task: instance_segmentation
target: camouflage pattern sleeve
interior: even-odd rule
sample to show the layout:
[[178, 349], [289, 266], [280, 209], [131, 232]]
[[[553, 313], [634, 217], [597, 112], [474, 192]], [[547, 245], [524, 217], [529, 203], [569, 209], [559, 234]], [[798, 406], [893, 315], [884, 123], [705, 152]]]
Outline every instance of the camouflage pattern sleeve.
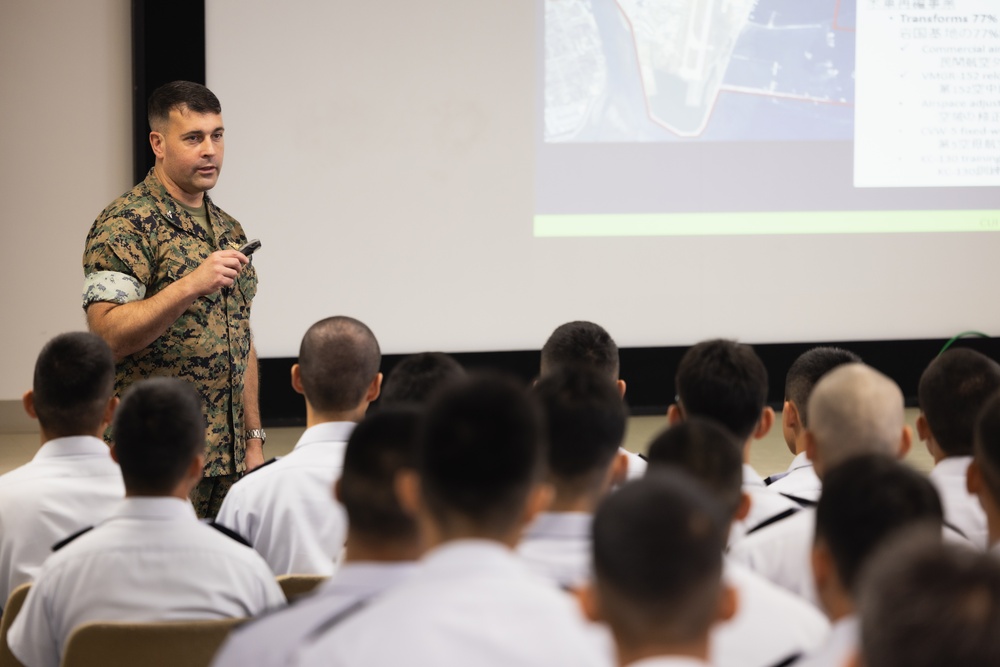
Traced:
[[131, 218], [141, 218], [143, 212], [128, 208], [109, 215], [107, 210], [95, 221], [87, 237], [83, 260], [83, 267], [85, 276], [83, 302], [83, 308], [96, 301], [123, 303], [143, 298], [155, 268], [155, 254], [150, 245], [148, 236], [140, 231], [143, 226], [134, 224]]

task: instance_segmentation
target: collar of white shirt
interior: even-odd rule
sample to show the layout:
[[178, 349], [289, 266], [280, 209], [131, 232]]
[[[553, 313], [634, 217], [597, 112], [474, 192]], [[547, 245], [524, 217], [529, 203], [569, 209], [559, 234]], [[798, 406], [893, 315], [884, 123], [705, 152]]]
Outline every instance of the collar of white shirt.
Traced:
[[105, 455], [110, 456], [108, 445], [101, 439], [91, 436], [70, 436], [47, 441], [36, 453], [32, 460], [41, 460], [55, 457]]
[[807, 456], [806, 452], [801, 452], [794, 457], [788, 468], [788, 472], [807, 467], [812, 467], [813, 463]]
[[127, 497], [121, 501], [107, 521], [112, 521], [116, 519], [171, 520], [182, 520], [189, 519], [197, 522], [197, 516], [190, 500], [171, 497], [160, 496], [152, 497], [141, 496], [143, 497]]
[[543, 512], [538, 515], [524, 533], [522, 540], [543, 539], [589, 540], [591, 523], [593, 518], [592, 514], [583, 512]]
[[748, 487], [765, 487], [766, 485], [763, 479], [750, 464], [744, 463], [742, 468], [743, 472], [743, 486]]
[[646, 658], [631, 663], [626, 667], [708, 667], [709, 663], [703, 661], [692, 657], [676, 656], [658, 656], [654, 657]]
[[391, 562], [379, 561], [359, 561], [357, 562], [346, 562], [339, 567], [334, 575], [318, 587], [317, 596], [335, 595], [336, 596], [353, 594], [368, 595], [385, 589], [409, 576], [417, 567], [417, 561], [395, 561]]
[[428, 552], [421, 561], [423, 576], [453, 580], [465, 574], [480, 574], [486, 572], [501, 573], [507, 572], [515, 576], [528, 573], [524, 565], [511, 549], [499, 542], [486, 539], [457, 539], [442, 544]]
[[347, 442], [356, 425], [354, 422], [325, 422], [313, 426], [307, 429], [303, 433], [292, 451], [301, 449], [317, 443], [340, 442]]
[[964, 483], [968, 468], [973, 459], [971, 456], [952, 456], [943, 459], [934, 466], [929, 475], [932, 479], [936, 478], [953, 477], [961, 477]]

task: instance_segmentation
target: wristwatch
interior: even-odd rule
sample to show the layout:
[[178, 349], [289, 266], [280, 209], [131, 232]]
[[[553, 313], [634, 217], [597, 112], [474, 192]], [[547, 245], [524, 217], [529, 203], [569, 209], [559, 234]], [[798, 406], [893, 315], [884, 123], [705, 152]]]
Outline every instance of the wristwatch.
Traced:
[[266, 440], [266, 435], [265, 431], [261, 427], [256, 429], [252, 429], [245, 431], [245, 439], [247, 440], [256, 438], [261, 440], [263, 445]]

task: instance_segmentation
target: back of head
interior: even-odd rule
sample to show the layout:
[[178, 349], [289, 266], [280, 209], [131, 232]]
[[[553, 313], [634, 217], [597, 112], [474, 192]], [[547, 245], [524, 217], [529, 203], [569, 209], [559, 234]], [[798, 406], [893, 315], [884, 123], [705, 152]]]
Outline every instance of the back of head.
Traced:
[[549, 337], [542, 349], [540, 374], [544, 376], [561, 366], [572, 365], [580, 365], [590, 367], [614, 380], [619, 379], [619, 353], [616, 343], [607, 331], [595, 323], [584, 321], [574, 321], [559, 326]]
[[696, 416], [713, 419], [727, 428], [743, 442], [752, 435], [766, 404], [768, 389], [768, 373], [763, 363], [750, 346], [730, 340], [715, 339], [699, 343], [687, 350], [682, 358], [676, 374], [675, 383], [680, 405], [686, 417]]
[[206, 87], [200, 84], [188, 81], [173, 81], [155, 89], [148, 100], [147, 111], [149, 125], [154, 131], [158, 131], [167, 120], [171, 110], [185, 108], [195, 113], [202, 114], [221, 114], [221, 105], [217, 97]]
[[1000, 564], [995, 555], [981, 553], [957, 544], [940, 541], [940, 535], [925, 533], [900, 536], [878, 552], [864, 573], [861, 591], [861, 652], [864, 663], [870, 667], [938, 667], [942, 665], [969, 667], [994, 667], [1000, 663]]
[[544, 411], [548, 428], [548, 470], [556, 485], [578, 482], [586, 487], [602, 481], [624, 437], [626, 421], [626, 410], [615, 385], [606, 375], [585, 367], [565, 366], [542, 378], [534, 388], [534, 394], [539, 400]]
[[786, 376], [785, 391], [785, 398], [795, 404], [802, 426], [808, 426], [808, 399], [815, 386], [824, 375], [840, 365], [851, 363], [861, 363], [861, 358], [855, 353], [837, 347], [817, 347], [807, 351], [798, 357], [789, 369]]
[[438, 352], [427, 352], [409, 356], [400, 361], [389, 374], [384, 384], [380, 401], [383, 408], [404, 405], [424, 405], [435, 391], [447, 384], [464, 376], [466, 371], [452, 356]]
[[921, 376], [918, 389], [919, 405], [936, 442], [947, 456], [967, 456], [972, 454], [973, 429], [976, 418], [988, 398], [1000, 389], [1000, 364], [980, 353], [966, 348], [959, 348], [946, 351], [930, 363]]
[[335, 316], [317, 322], [308, 329], [301, 343], [298, 360], [304, 392], [307, 400], [314, 409], [322, 413], [331, 413], [351, 411], [359, 407], [365, 397], [369, 387], [378, 374], [381, 361], [381, 352], [375, 336], [365, 324], [351, 317]]
[[731, 433], [720, 425], [707, 419], [691, 418], [661, 432], [649, 445], [647, 456], [650, 472], [670, 467], [680, 469], [705, 485], [710, 492], [732, 518], [739, 508], [742, 498], [743, 463], [742, 446]]
[[93, 435], [99, 428], [114, 390], [115, 368], [112, 351], [102, 338], [92, 333], [74, 332], [59, 335], [47, 343], [40, 352], [35, 365], [33, 383], [33, 396], [34, 408], [42, 428], [51, 438], [79, 435]]
[[351, 532], [361, 534], [372, 541], [391, 542], [416, 539], [416, 527], [414, 519], [401, 508], [396, 495], [395, 480], [398, 471], [414, 468], [419, 413], [412, 409], [398, 408], [380, 410], [361, 421], [351, 434], [345, 451], [343, 468], [339, 483], [339, 498], [347, 513]]
[[982, 479], [992, 497], [1000, 502], [1000, 391], [986, 401], [975, 423], [974, 432], [974, 455], [980, 471]]
[[853, 456], [870, 453], [897, 456], [905, 424], [904, 402], [902, 393], [894, 381], [869, 366], [854, 363], [842, 365], [825, 375], [816, 386], [809, 400], [810, 425], [808, 429], [814, 437], [822, 460], [824, 471], [828, 471], [841, 462]]
[[696, 641], [707, 633], [716, 616], [721, 592], [722, 554], [729, 522], [718, 505], [698, 483], [679, 471], [657, 470], [648, 473], [644, 478], [627, 483], [605, 499], [596, 512], [593, 523], [593, 562], [595, 586], [603, 615], [620, 643], [639, 645], [655, 642], [664, 645]]
[[183, 479], [194, 458], [204, 452], [206, 422], [203, 415], [201, 398], [191, 384], [176, 378], [152, 378], [133, 385], [125, 394], [115, 416], [113, 426], [115, 454], [120, 465], [127, 493], [131, 495], [169, 495]]
[[454, 526], [472, 527], [485, 535], [502, 535], [518, 526], [530, 490], [543, 476], [545, 451], [542, 416], [536, 404], [518, 384], [508, 378], [489, 375], [473, 375], [442, 390], [429, 405], [418, 436], [417, 470], [421, 480], [421, 491], [424, 503], [436, 522], [447, 531]]
[[868, 558], [878, 547], [899, 530], [921, 524], [940, 533], [943, 526], [943, 510], [937, 491], [926, 477], [903, 463], [884, 455], [869, 454], [855, 457], [839, 465], [824, 477], [823, 491], [816, 509], [815, 540], [824, 544], [832, 556], [839, 580], [845, 589], [854, 592], [860, 571]]

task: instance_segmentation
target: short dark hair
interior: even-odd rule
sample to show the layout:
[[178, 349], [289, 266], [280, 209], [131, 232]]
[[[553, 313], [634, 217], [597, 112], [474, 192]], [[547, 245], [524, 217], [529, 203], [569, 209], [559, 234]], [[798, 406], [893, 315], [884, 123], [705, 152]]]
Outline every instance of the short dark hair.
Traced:
[[574, 482], [589, 488], [603, 479], [624, 438], [627, 417], [625, 407], [615, 384], [604, 374], [587, 367], [565, 366], [542, 378], [533, 389], [541, 404], [546, 418], [548, 439], [548, 471], [554, 480], [574, 486]]
[[298, 360], [305, 397], [313, 407], [322, 412], [342, 412], [358, 407], [372, 382], [378, 374], [381, 361], [380, 347], [373, 333], [364, 323], [348, 316], [333, 316], [315, 323], [307, 331], [301, 343]]
[[724, 548], [729, 523], [721, 508], [698, 483], [682, 472], [662, 469], [649, 472], [645, 477], [627, 483], [604, 499], [595, 514], [592, 527], [594, 580], [602, 613], [618, 639], [631, 644], [645, 643], [654, 638], [666, 643], [691, 641], [706, 633], [714, 620], [720, 595]]
[[109, 401], [114, 393], [115, 367], [113, 353], [105, 341], [95, 334], [84, 332], [60, 334], [44, 345], [36, 361], [33, 380], [33, 394], [34, 408], [42, 428], [51, 438], [93, 434], [99, 428]]
[[425, 352], [405, 357], [394, 367], [385, 380], [380, 401], [382, 408], [406, 404], [419, 405], [425, 404], [433, 393], [448, 383], [465, 376], [465, 370], [454, 358], [447, 354], [439, 352]]
[[830, 552], [841, 584], [849, 591], [854, 592], [863, 565], [876, 548], [898, 530], [922, 522], [940, 532], [943, 528], [943, 508], [936, 489], [926, 477], [901, 462], [881, 454], [865, 454], [851, 458], [830, 470], [824, 477], [822, 494], [816, 509], [815, 541], [823, 543]]
[[866, 664], [875, 667], [937, 667], [941, 665], [960, 665], [964, 667], [993, 667], [1000, 664], [1000, 564], [995, 554], [981, 553], [967, 547], [941, 540], [939, 534], [906, 532], [878, 551], [863, 576], [859, 609], [861, 628], [860, 651]]
[[573, 321], [557, 327], [543, 346], [541, 353], [541, 371], [543, 375], [561, 366], [570, 365], [583, 365], [591, 367], [615, 380], [619, 377], [619, 352], [615, 341], [605, 329], [594, 323], [586, 321]]
[[1000, 389], [1000, 364], [979, 352], [966, 348], [956, 348], [945, 351], [930, 363], [921, 376], [918, 387], [918, 397], [919, 405], [934, 439], [947, 456], [971, 456], [975, 420], [986, 401]]
[[731, 520], [742, 502], [743, 464], [742, 446], [731, 432], [715, 422], [702, 418], [691, 418], [664, 430], [649, 445], [647, 456], [649, 464], [647, 471], [671, 467], [682, 470], [703, 484], [728, 513]]
[[510, 378], [493, 375], [471, 375], [444, 389], [430, 403], [418, 436], [417, 470], [420, 476], [423, 499], [433, 516], [442, 526], [450, 526], [453, 519], [472, 524], [490, 533], [506, 531], [514, 527], [522, 514], [529, 490], [542, 477], [545, 452], [542, 417], [539, 408], [523, 388]]
[[677, 370], [675, 382], [678, 397], [686, 416], [698, 416], [710, 418], [725, 426], [743, 442], [750, 437], [759, 421], [767, 400], [768, 388], [768, 373], [763, 363], [750, 346], [725, 339], [715, 339], [698, 343], [685, 352]]
[[1000, 499], [1000, 392], [993, 395], [983, 406], [975, 423], [974, 440], [974, 456], [982, 475], [982, 479], [994, 498]]
[[795, 404], [802, 426], [808, 426], [808, 399], [814, 387], [826, 373], [843, 364], [852, 363], [862, 363], [861, 357], [853, 352], [844, 349], [833, 347], [817, 347], [809, 350], [798, 357], [793, 363], [786, 374], [785, 391], [785, 398]]
[[178, 378], [157, 377], [140, 381], [127, 390], [115, 415], [113, 427], [115, 453], [120, 466], [126, 489], [130, 493], [142, 495], [165, 495], [171, 492], [183, 478], [194, 457], [205, 452], [206, 425], [201, 398], [192, 385]]
[[188, 81], [174, 81], [157, 87], [150, 96], [147, 107], [147, 117], [151, 129], [155, 129], [157, 125], [167, 121], [171, 110], [185, 107], [191, 111], [200, 114], [221, 114], [221, 105], [217, 97], [206, 87], [200, 84]]
[[395, 477], [400, 470], [413, 468], [415, 464], [416, 438], [419, 416], [416, 410], [402, 408], [380, 410], [365, 417], [352, 432], [345, 451], [343, 468], [339, 483], [339, 498], [347, 513], [350, 529], [380, 542], [416, 539], [416, 526], [414, 519], [401, 508], [395, 492]]

